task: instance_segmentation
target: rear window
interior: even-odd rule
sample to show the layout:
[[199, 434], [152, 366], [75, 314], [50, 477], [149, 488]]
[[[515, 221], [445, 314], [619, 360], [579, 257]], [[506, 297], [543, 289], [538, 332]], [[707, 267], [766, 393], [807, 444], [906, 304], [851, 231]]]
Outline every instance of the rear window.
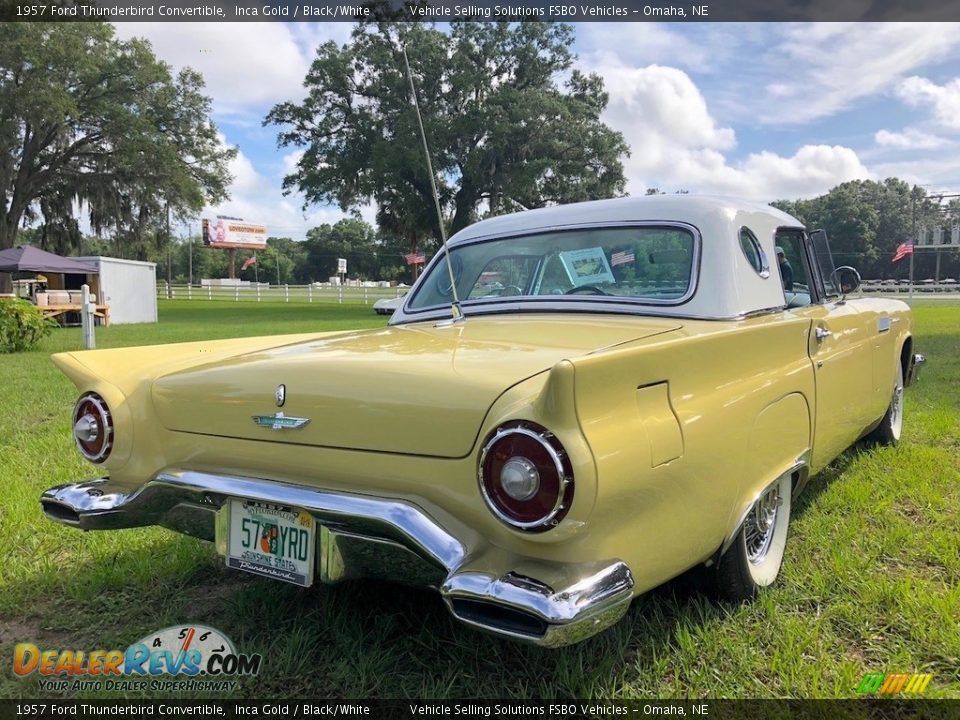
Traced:
[[[548, 298], [560, 300], [625, 300], [649, 303], [673, 303], [684, 300], [691, 292], [697, 249], [693, 233], [684, 227], [637, 227], [591, 228], [527, 235], [479, 242], [453, 248], [451, 258], [458, 294], [464, 305], [508, 299], [512, 302]], [[449, 303], [451, 299], [449, 272], [442, 259], [430, 268], [408, 307], [413, 310], [426, 309]]]

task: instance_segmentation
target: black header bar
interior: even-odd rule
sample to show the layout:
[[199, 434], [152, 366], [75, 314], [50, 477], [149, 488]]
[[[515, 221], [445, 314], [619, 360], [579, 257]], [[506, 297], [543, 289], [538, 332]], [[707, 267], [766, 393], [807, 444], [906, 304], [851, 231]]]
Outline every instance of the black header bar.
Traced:
[[336, 22], [377, 21], [413, 22], [498, 21], [614, 22], [698, 22], [767, 21], [788, 22], [811, 21], [960, 21], [960, 3], [949, 0], [865, 0], [861, 2], [828, 2], [824, 0], [708, 0], [689, 2], [677, 0], [581, 0], [574, 2], [559, 0], [389, 0], [147, 0], [0, 0], [0, 20], [72, 22], [81, 21], [144, 22], [224, 21]]

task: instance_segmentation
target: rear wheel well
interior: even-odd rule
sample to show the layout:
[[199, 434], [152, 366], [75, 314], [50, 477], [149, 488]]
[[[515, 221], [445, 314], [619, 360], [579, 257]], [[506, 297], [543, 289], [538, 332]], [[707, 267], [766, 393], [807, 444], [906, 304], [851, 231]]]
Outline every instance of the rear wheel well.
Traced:
[[912, 355], [912, 337], [908, 336], [905, 340], [900, 353], [900, 360], [904, 375], [905, 378], [908, 377]]

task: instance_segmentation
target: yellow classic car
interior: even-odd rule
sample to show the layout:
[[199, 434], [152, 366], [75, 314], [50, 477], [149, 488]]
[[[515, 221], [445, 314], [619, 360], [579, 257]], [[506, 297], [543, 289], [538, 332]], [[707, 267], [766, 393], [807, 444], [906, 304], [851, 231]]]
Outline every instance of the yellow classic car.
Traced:
[[40, 501], [48, 518], [85, 530], [158, 525], [214, 542], [228, 567], [303, 586], [367, 576], [438, 589], [453, 616], [468, 626], [554, 648], [586, 638], [622, 618], [632, 598], [692, 568], [707, 567], [722, 595], [744, 600], [775, 581], [784, 558], [792, 501], [814, 474], [859, 438], [894, 445], [901, 435], [903, 394], [924, 359], [914, 351], [909, 307], [900, 301], [860, 297], [856, 270], [834, 267], [825, 235], [768, 206], [710, 197], [652, 196], [567, 205], [488, 219], [459, 232], [431, 262], [384, 329], [257, 338], [59, 354], [53, 359], [81, 391], [72, 420], [76, 446], [105, 477], [47, 489]]

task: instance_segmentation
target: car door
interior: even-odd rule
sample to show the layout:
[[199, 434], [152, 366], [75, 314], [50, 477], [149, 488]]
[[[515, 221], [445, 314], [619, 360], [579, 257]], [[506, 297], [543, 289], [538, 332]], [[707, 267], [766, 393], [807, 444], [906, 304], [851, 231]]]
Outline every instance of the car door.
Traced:
[[788, 231], [778, 234], [777, 244], [784, 249], [793, 268], [797, 290], [806, 286], [810, 299], [809, 304], [792, 309], [796, 314], [810, 320], [808, 350], [815, 376], [814, 434], [811, 465], [815, 471], [826, 465], [857, 439], [865, 428], [873, 389], [873, 337], [867, 332], [866, 319], [854, 304], [843, 300], [833, 287], [830, 279], [833, 263], [825, 233], [805, 234], [799, 231]]

